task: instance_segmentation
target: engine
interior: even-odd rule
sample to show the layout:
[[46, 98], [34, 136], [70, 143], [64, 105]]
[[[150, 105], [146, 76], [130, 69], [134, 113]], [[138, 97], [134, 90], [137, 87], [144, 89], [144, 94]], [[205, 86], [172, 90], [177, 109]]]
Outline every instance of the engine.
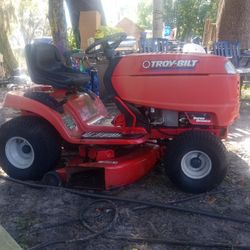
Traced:
[[208, 126], [213, 126], [215, 123], [215, 118], [214, 114], [207, 112], [180, 112], [168, 110], [165, 110], [150, 108], [147, 114], [150, 120], [150, 122], [153, 126], [172, 127], [188, 127], [192, 125], [193, 126], [203, 126], [201, 127]]
[[152, 108], [150, 108], [149, 113], [150, 121], [152, 125], [157, 126], [172, 127], [187, 126], [188, 124], [188, 120], [184, 113], [179, 112], [175, 111], [168, 110], [164, 110]]

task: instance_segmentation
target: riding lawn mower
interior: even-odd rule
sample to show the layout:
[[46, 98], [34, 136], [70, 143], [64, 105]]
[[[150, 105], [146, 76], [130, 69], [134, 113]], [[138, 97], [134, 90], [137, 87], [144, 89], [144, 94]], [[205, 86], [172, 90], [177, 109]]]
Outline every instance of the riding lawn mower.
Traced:
[[206, 54], [164, 53], [137, 53], [126, 55], [119, 55], [115, 50], [126, 37], [123, 32], [98, 40], [87, 48], [85, 53], [90, 56], [104, 57], [110, 62], [103, 78], [106, 90], [119, 112], [113, 116], [108, 112], [100, 98], [83, 87], [89, 83], [89, 77], [76, 70], [66, 67], [56, 47], [50, 44], [32, 44], [26, 46], [26, 58], [30, 77], [35, 84], [28, 89], [12, 91], [6, 94], [3, 106], [19, 110], [19, 115], [0, 126], [0, 166], [11, 177], [22, 180], [37, 180], [44, 179], [56, 185], [69, 185], [73, 183], [80, 185], [93, 185], [106, 190], [130, 184], [148, 174], [159, 161], [163, 164], [166, 174], [176, 186], [186, 192], [198, 193], [208, 191], [222, 182], [227, 172], [227, 159], [226, 150], [221, 140], [227, 138], [228, 128], [239, 115], [239, 77], [228, 58]]

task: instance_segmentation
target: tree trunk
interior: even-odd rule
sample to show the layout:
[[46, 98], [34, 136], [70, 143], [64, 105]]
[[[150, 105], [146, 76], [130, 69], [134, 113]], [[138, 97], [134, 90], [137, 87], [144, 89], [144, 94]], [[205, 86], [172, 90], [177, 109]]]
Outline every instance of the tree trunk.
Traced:
[[250, 0], [221, 0], [219, 7], [217, 21], [217, 40], [239, 40], [242, 49], [246, 49], [250, 48]]
[[51, 30], [52, 35], [54, 43], [60, 51], [62, 53], [69, 49], [68, 41], [67, 36], [67, 26], [64, 9], [63, 0], [49, 0], [49, 19]]
[[4, 63], [5, 69], [8, 74], [12, 74], [14, 71], [14, 70], [18, 68], [18, 63], [14, 55], [12, 50], [8, 39], [7, 32], [2, 30], [1, 29], [0, 36], [0, 52], [3, 56]]
[[4, 2], [0, 4], [0, 52], [3, 56], [4, 65], [5, 71], [8, 74], [12, 74], [17, 67], [18, 67], [18, 63], [15, 57], [10, 44], [8, 37], [8, 32], [10, 28], [11, 18], [13, 14], [12, 12], [13, 10], [12, 5], [10, 4], [5, 5]]
[[81, 41], [80, 37], [79, 26], [79, 22], [80, 12], [83, 11], [98, 11], [101, 15], [101, 21], [102, 25], [106, 25], [106, 22], [104, 13], [102, 5], [101, 0], [75, 0], [66, 0], [68, 7], [70, 15], [72, 27], [73, 32], [75, 37], [76, 43], [78, 48], [80, 48]]
[[163, 0], [153, 0], [153, 38], [160, 38], [162, 37], [163, 27]]

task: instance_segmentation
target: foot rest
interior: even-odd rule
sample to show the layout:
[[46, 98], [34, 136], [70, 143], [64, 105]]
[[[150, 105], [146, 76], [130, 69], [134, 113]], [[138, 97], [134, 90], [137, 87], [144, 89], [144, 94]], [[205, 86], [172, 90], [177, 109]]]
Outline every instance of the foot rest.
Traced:
[[120, 133], [104, 132], [87, 132], [82, 135], [82, 138], [87, 139], [135, 139], [140, 138], [146, 135], [142, 134], [124, 134]]

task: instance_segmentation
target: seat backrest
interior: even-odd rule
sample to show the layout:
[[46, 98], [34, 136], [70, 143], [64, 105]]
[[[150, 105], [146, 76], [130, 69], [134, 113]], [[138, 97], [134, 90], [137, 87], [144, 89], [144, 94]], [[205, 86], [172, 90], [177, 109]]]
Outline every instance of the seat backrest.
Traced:
[[55, 46], [51, 44], [41, 43], [33, 43], [35, 44], [27, 45], [25, 49], [27, 65], [30, 76], [32, 81], [37, 84], [41, 84], [50, 85], [55, 88], [60, 89], [67, 89], [72, 91], [72, 89], [80, 89], [84, 86], [88, 84], [90, 79], [89, 75], [83, 74], [79, 71], [66, 66], [65, 61], [63, 57]]
[[64, 63], [60, 54], [58, 50], [55, 46], [51, 44], [41, 43], [36, 43], [34, 44], [30, 44], [25, 46], [26, 60], [27, 64], [30, 75], [32, 75], [38, 71], [43, 71], [59, 69], [63, 67]]

